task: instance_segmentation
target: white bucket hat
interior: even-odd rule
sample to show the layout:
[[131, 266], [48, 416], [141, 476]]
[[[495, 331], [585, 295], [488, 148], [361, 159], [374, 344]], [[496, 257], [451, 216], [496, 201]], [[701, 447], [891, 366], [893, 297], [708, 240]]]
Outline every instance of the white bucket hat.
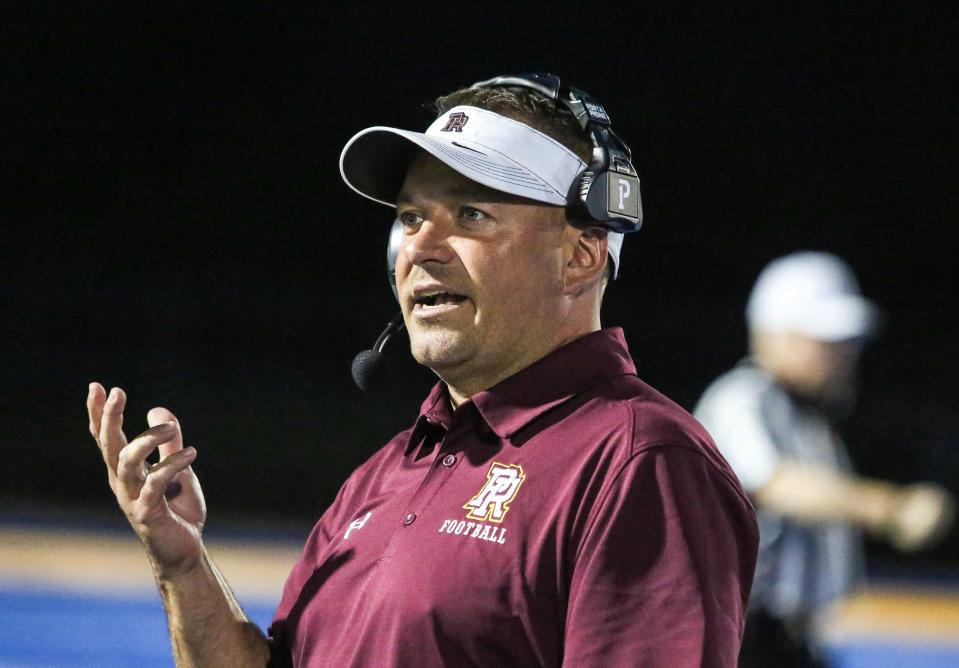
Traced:
[[[340, 173], [348, 186], [361, 195], [392, 207], [404, 181], [409, 163], [419, 150], [423, 150], [471, 180], [495, 190], [558, 206], [566, 206], [568, 192], [575, 178], [587, 166], [575, 153], [555, 139], [521, 122], [484, 109], [470, 106], [457, 106], [438, 117], [424, 133], [379, 126], [368, 128], [354, 135], [346, 144], [340, 156]], [[613, 264], [612, 277], [618, 274], [623, 234], [610, 232], [608, 236], [608, 252]]]

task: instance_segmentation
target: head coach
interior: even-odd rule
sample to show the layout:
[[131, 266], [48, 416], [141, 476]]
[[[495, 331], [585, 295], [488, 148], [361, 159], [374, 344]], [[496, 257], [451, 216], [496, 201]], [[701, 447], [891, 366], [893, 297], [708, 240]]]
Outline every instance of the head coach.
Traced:
[[[183, 447], [179, 424], [165, 408], [149, 412], [150, 429], [127, 444], [121, 429], [125, 394], [93, 383], [88, 398], [91, 431], [101, 447], [115, 495], [147, 549], [166, 607], [178, 666], [735, 666], [757, 550], [755, 515], [737, 480], [702, 427], [675, 404], [639, 380], [621, 329], [600, 327], [602, 293], [619, 270], [622, 234], [640, 228], [639, 182], [627, 147], [614, 133], [604, 108], [583, 91], [565, 86], [552, 74], [493, 78], [437, 99], [438, 116], [424, 133], [374, 126], [350, 139], [341, 156], [341, 173], [351, 189], [397, 210], [389, 246], [389, 274], [415, 358], [440, 378], [412, 423], [353, 473], [316, 525], [289, 580], [267, 636], [249, 622], [202, 546], [205, 505], [191, 465], [197, 452]], [[148, 466], [146, 456], [159, 447], [161, 461]]]

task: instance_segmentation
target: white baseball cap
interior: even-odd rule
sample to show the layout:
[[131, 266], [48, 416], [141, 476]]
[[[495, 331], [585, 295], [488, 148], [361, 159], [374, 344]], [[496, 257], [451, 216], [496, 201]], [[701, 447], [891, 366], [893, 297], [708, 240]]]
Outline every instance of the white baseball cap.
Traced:
[[867, 336], [874, 332], [879, 318], [878, 310], [872, 302], [861, 296], [857, 280], [849, 266], [837, 256], [823, 252], [799, 251], [774, 260], [762, 270], [753, 288], [747, 304], [746, 317], [750, 329], [769, 331], [794, 331], [822, 341], [837, 341]]
[[[461, 105], [441, 114], [424, 133], [379, 126], [368, 128], [354, 135], [345, 145], [340, 158], [340, 172], [347, 185], [362, 196], [392, 207], [404, 181], [409, 164], [420, 148], [471, 180], [498, 191], [557, 206], [565, 206], [569, 190], [575, 178], [587, 165], [576, 154], [557, 140], [521, 122], [482, 108]], [[608, 252], [613, 264], [612, 277], [618, 274], [623, 234], [610, 232], [608, 236]]]

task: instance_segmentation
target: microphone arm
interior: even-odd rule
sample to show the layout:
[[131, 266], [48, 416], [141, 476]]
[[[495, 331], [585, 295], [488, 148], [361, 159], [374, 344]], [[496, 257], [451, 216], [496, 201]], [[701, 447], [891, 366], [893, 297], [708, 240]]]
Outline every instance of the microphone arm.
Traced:
[[354, 381], [360, 390], [367, 391], [379, 378], [384, 356], [383, 351], [392, 336], [402, 331], [406, 327], [401, 312], [392, 319], [376, 340], [371, 349], [362, 351], [354, 357], [351, 367], [351, 371]]
[[382, 353], [387, 343], [393, 335], [399, 333], [405, 329], [405, 324], [403, 318], [402, 312], [400, 312], [388, 323], [386, 327], [376, 340], [371, 350], [377, 353]]

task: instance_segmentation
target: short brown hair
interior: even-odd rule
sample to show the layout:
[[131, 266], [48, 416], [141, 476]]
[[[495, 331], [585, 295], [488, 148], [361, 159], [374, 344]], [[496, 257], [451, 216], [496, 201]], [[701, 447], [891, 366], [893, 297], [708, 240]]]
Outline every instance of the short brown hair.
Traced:
[[588, 163], [592, 153], [592, 141], [579, 124], [571, 112], [562, 105], [528, 89], [516, 87], [495, 87], [478, 89], [464, 88], [437, 98], [434, 103], [437, 115], [441, 115], [453, 107], [464, 105], [472, 106], [488, 110], [524, 123], [546, 134], [560, 142]]

